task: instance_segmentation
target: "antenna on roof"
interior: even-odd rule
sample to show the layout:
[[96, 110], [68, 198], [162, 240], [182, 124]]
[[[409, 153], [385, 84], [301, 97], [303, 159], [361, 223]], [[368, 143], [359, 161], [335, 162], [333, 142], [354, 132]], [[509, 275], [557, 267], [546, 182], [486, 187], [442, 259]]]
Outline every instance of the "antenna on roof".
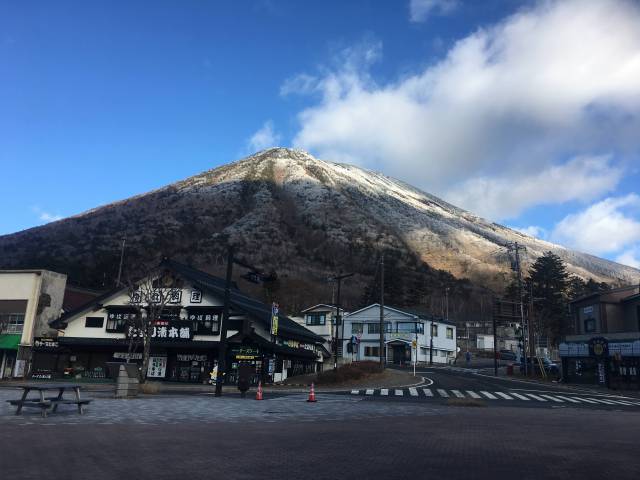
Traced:
[[117, 279], [116, 286], [120, 286], [121, 284], [121, 277], [123, 264], [124, 252], [125, 249], [126, 235], [122, 240], [121, 252], [119, 266]]

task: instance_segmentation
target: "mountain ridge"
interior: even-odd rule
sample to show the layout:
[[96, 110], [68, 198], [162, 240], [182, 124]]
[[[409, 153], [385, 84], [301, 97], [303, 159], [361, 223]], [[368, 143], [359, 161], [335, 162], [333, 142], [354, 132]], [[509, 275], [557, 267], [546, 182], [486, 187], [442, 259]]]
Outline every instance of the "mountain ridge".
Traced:
[[[45, 267], [69, 272], [79, 283], [91, 286], [113, 282], [122, 236], [127, 238], [126, 269], [135, 271], [166, 256], [172, 256], [200, 268], [221, 272], [227, 243], [232, 243], [244, 258], [265, 269], [277, 271], [284, 283], [306, 285], [312, 290], [321, 289], [326, 300], [330, 287], [317, 287], [331, 272], [354, 269], [360, 278], [354, 282], [354, 289], [362, 290], [374, 279], [376, 259], [383, 250], [401, 268], [438, 278], [434, 285], [446, 281], [444, 276], [427, 269], [445, 270], [455, 277], [498, 290], [510, 279], [509, 256], [504, 244], [517, 241], [525, 246], [524, 266], [549, 249], [562, 258], [571, 273], [587, 278], [619, 284], [637, 282], [640, 278], [638, 270], [541, 240], [484, 219], [406, 183], [376, 172], [351, 165], [320, 160], [301, 150], [276, 147], [203, 172], [154, 190], [104, 205], [58, 221], [0, 237], [0, 268]], [[352, 292], [353, 302], [359, 292]]]

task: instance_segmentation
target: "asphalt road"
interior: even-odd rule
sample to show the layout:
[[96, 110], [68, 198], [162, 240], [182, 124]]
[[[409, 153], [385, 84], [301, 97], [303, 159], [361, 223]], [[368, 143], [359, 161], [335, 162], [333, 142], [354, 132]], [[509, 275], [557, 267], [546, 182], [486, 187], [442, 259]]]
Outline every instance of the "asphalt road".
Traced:
[[417, 381], [423, 376], [427, 383], [410, 388], [396, 389], [392, 388], [368, 389], [356, 389], [344, 394], [360, 396], [369, 401], [398, 402], [420, 402], [446, 405], [451, 403], [469, 401], [489, 407], [501, 408], [507, 406], [523, 408], [575, 408], [605, 410], [625, 410], [640, 411], [640, 396], [609, 391], [597, 391], [578, 386], [549, 383], [543, 384], [475, 373], [475, 370], [437, 368], [417, 369]]
[[[582, 411], [574, 409], [556, 411], [508, 408], [498, 409], [440, 407], [438, 415], [420, 416], [403, 415], [354, 420], [333, 420], [306, 422], [298, 420], [196, 423], [164, 425], [101, 424], [4, 426], [0, 430], [0, 466], [2, 477], [13, 480], [46, 478], [79, 480], [126, 479], [300, 479], [372, 478], [405, 479], [444, 478], [456, 480], [507, 478], [530, 479], [637, 479], [640, 468], [637, 431], [640, 426], [640, 414], [628, 412]], [[365, 411], [372, 402], [358, 402]]]

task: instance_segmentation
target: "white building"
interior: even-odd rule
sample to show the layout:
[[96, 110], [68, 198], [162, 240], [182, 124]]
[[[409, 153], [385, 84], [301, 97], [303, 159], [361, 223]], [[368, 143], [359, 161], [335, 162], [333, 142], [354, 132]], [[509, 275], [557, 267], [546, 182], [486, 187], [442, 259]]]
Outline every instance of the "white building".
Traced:
[[[454, 361], [456, 353], [456, 327], [454, 323], [428, 315], [404, 311], [396, 308], [385, 306], [383, 310], [385, 355], [386, 363], [409, 364], [417, 359], [418, 363], [434, 363], [445, 364]], [[345, 335], [344, 344], [345, 360], [357, 361], [364, 360], [379, 360], [380, 304], [374, 304], [345, 316]]]
[[[335, 325], [337, 313], [337, 309], [335, 306], [326, 304], [318, 304], [303, 310], [300, 317], [292, 317], [293, 320], [306, 327], [306, 328], [324, 339], [324, 346], [326, 357], [331, 356], [330, 352], [332, 352], [331, 344], [335, 334]], [[351, 332], [343, 331], [341, 327], [338, 333], [340, 338], [350, 338]], [[341, 309], [342, 317], [349, 314]], [[333, 361], [328, 362], [333, 366]]]
[[49, 327], [49, 321], [58, 318], [61, 312], [67, 276], [47, 270], [0, 270], [0, 378], [27, 377], [31, 370], [34, 339], [55, 335], [56, 331]]

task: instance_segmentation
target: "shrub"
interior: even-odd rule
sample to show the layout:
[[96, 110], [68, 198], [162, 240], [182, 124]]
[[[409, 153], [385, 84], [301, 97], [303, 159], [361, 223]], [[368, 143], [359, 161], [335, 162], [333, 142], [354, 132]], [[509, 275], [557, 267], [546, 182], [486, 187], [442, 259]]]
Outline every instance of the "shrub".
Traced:
[[337, 371], [331, 370], [318, 374], [317, 379], [317, 384], [329, 384], [342, 383], [347, 381], [356, 380], [372, 374], [382, 373], [382, 370], [379, 363], [371, 361], [364, 361], [360, 362], [355, 362], [343, 365], [338, 367]]

